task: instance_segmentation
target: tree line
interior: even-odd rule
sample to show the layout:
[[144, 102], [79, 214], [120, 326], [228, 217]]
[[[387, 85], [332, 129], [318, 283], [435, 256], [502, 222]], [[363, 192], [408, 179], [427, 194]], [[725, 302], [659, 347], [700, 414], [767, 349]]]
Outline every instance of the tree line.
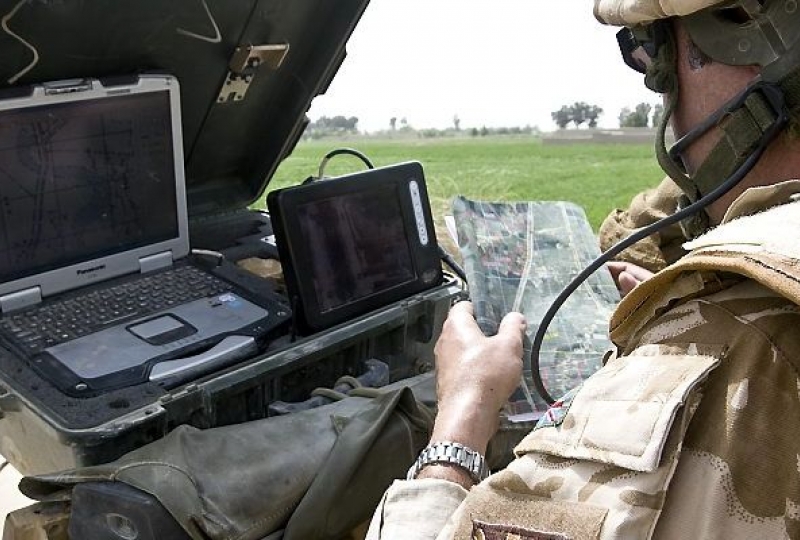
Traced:
[[[564, 105], [558, 110], [551, 113], [552, 119], [560, 129], [565, 129], [571, 124], [578, 128], [585, 123], [590, 128], [596, 127], [599, 118], [604, 111], [598, 106], [581, 101], [568, 105]], [[642, 102], [632, 108], [624, 107], [618, 115], [619, 127], [657, 127], [663, 115], [663, 108], [661, 104], [652, 105]]]
[[[585, 124], [590, 128], [596, 127], [600, 117], [604, 112], [601, 107], [581, 101], [568, 105], [563, 105], [559, 110], [551, 112], [551, 117], [559, 128], [565, 129], [572, 123], [576, 129]], [[331, 117], [323, 116], [309, 123], [303, 137], [312, 138], [341, 135], [358, 134], [358, 117], [337, 115]], [[664, 112], [662, 104], [652, 105], [643, 101], [632, 108], [624, 107], [618, 115], [619, 127], [657, 127]], [[425, 138], [446, 136], [462, 132], [461, 121], [457, 114], [453, 116], [453, 127], [442, 130], [438, 129], [415, 130], [405, 117], [400, 118], [392, 117], [389, 121], [389, 132], [395, 131], [413, 133]], [[538, 133], [538, 128], [526, 126], [524, 127], [478, 128], [474, 127], [463, 130], [473, 137], [492, 135], [512, 135]]]
[[354, 116], [347, 117], [340, 115], [331, 117], [323, 116], [308, 124], [304, 133], [304, 137], [315, 138], [319, 138], [325, 136], [333, 135], [358, 134], [358, 118]]

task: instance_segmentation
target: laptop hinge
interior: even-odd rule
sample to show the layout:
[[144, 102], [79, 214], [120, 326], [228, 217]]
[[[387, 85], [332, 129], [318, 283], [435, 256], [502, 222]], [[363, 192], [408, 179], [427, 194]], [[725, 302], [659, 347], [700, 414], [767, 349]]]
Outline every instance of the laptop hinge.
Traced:
[[171, 266], [173, 262], [172, 253], [171, 251], [164, 252], [145, 257], [139, 259], [140, 265], [140, 272], [145, 273]]
[[15, 311], [40, 303], [42, 299], [41, 288], [38, 286], [14, 292], [0, 297], [0, 312], [4, 313], [8, 313]]

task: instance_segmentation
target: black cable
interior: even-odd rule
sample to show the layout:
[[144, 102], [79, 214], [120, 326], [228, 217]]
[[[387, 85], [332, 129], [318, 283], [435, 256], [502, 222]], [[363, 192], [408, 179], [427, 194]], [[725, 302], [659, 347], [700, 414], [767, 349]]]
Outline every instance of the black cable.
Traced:
[[445, 248], [439, 245], [439, 251], [441, 260], [465, 283], [468, 283], [467, 277], [463, 269], [453, 257]]
[[772, 140], [783, 128], [786, 123], [785, 118], [779, 118], [776, 122], [764, 135], [758, 147], [738, 169], [723, 183], [703, 198], [673, 214], [637, 231], [613, 246], [590, 264], [573, 279], [553, 302], [543, 317], [533, 340], [530, 358], [532, 379], [535, 389], [548, 405], [552, 405], [555, 401], [545, 388], [541, 376], [539, 366], [539, 357], [546, 330], [557, 312], [569, 296], [592, 274], [603, 265], [628, 247], [665, 227], [678, 222], [691, 215], [703, 209], [721, 197], [742, 180], [751, 170]]
[[369, 158], [361, 152], [355, 149], [346, 147], [335, 149], [327, 153], [320, 162], [317, 179], [320, 179], [324, 177], [324, 170], [328, 162], [334, 157], [340, 155], [351, 155], [358, 158], [366, 165], [368, 169], [374, 169], [375, 167]]

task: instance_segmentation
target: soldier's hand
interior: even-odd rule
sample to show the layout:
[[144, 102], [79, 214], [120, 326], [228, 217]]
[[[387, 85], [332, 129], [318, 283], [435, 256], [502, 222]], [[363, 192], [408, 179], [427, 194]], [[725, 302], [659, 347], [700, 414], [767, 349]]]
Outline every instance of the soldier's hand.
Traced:
[[474, 320], [472, 304], [468, 302], [459, 302], [451, 310], [435, 349], [437, 374], [438, 413], [433, 436], [434, 440], [447, 440], [464, 444], [484, 453], [489, 440], [496, 430], [499, 412], [519, 383], [522, 371], [523, 338], [526, 322], [520, 313], [510, 313], [502, 321], [496, 336], [485, 337]]
[[640, 283], [650, 278], [654, 275], [651, 271], [631, 263], [616, 261], [610, 261], [607, 266], [623, 298]]

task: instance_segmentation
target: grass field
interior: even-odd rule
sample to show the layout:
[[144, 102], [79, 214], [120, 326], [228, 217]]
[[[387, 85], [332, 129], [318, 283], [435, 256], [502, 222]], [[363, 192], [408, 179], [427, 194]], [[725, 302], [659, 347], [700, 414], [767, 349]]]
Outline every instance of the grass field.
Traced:
[[[316, 175], [320, 160], [327, 151], [344, 146], [353, 147], [363, 152], [378, 166], [411, 160], [421, 161], [424, 169], [439, 237], [442, 238], [443, 216], [450, 213], [450, 200], [457, 194], [480, 200], [563, 200], [575, 202], [585, 209], [592, 226], [596, 229], [612, 208], [626, 206], [634, 194], [659, 182], [663, 175], [655, 160], [652, 145], [646, 144], [544, 146], [537, 137], [495, 137], [491, 138], [381, 140], [367, 139], [344, 141], [329, 140], [300, 142], [290, 157], [284, 161], [269, 186], [269, 190], [299, 183], [309, 175]], [[337, 156], [326, 166], [325, 175], [338, 175], [362, 169], [364, 165], [355, 157]]]

